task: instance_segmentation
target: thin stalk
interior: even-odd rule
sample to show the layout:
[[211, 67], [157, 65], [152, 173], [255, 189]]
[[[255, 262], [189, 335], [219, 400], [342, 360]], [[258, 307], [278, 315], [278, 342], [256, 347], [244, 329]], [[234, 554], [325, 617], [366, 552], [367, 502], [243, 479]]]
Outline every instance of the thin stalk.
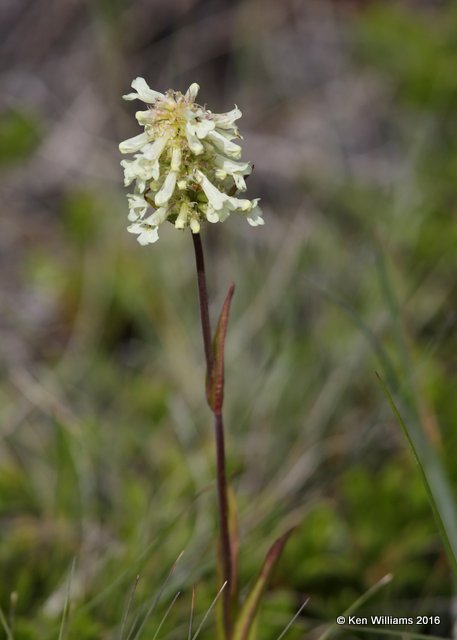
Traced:
[[[223, 574], [222, 578], [226, 587], [222, 593], [223, 613], [223, 624], [226, 640], [230, 640], [232, 632], [231, 598], [232, 588], [232, 558], [229, 529], [229, 515], [225, 455], [225, 439], [222, 412], [213, 412], [214, 418], [216, 457], [218, 502], [219, 518], [221, 562]], [[202, 331], [208, 377], [210, 375], [214, 362], [211, 345], [212, 341], [204, 258], [200, 234], [192, 234], [195, 254]]]
[[222, 595], [224, 614], [224, 627], [229, 639], [231, 635], [231, 605], [232, 583], [232, 565], [231, 548], [229, 530], [229, 514], [227, 490], [226, 470], [225, 459], [225, 444], [223, 420], [222, 414], [214, 414], [215, 424], [216, 455], [217, 471], [217, 481], [219, 506], [220, 535], [222, 564], [223, 572], [223, 581], [228, 584]]
[[194, 247], [197, 275], [201, 323], [207, 371], [208, 376], [212, 368], [213, 364], [211, 327], [210, 323], [208, 298], [205, 269], [204, 257], [200, 234], [198, 233], [192, 233]]

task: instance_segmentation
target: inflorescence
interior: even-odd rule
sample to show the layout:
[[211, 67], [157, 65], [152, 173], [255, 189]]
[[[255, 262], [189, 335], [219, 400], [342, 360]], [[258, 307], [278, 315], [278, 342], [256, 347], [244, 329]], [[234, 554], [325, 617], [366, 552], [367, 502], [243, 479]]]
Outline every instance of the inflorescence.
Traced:
[[[235, 123], [241, 116], [241, 111], [236, 107], [227, 113], [216, 114], [194, 102], [200, 87], [194, 82], [184, 94], [169, 89], [165, 94], [151, 89], [143, 78], [136, 78], [132, 83], [133, 92], [122, 97], [127, 100], [140, 99], [148, 105], [148, 110], [136, 112], [137, 122], [144, 127], [144, 132], [121, 143], [118, 147], [123, 154], [135, 154], [133, 160], [122, 160], [125, 186], [135, 184], [133, 193], [128, 194], [130, 224], [128, 231], [138, 235], [138, 241], [142, 246], [158, 240], [158, 227], [168, 219], [178, 229], [189, 227], [193, 233], [199, 233], [201, 221], [222, 222], [233, 212], [245, 214], [250, 225], [256, 226], [265, 224], [257, 199], [237, 198], [235, 194], [246, 191], [245, 176], [249, 175], [252, 169], [249, 163], [240, 161], [241, 147], [233, 140], [242, 139]], [[150, 213], [150, 206], [155, 210]]]

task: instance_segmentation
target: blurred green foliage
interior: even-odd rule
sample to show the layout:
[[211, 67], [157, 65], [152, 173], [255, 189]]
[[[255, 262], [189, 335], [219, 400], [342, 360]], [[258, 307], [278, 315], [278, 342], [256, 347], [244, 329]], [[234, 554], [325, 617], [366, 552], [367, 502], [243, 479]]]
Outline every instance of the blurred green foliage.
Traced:
[[433, 111], [433, 115], [447, 113], [457, 105], [457, 81], [455, 70], [457, 55], [457, 45], [455, 37], [457, 25], [457, 9], [454, 2], [450, 2], [447, 8], [433, 13], [425, 11], [414, 12], [401, 4], [389, 5], [377, 1], [366, 13], [359, 31], [362, 56], [387, 73], [398, 97], [413, 107]]
[[39, 120], [36, 115], [20, 110], [15, 110], [11, 109], [0, 114], [0, 166], [4, 166], [25, 160], [38, 145], [41, 138], [41, 126]]

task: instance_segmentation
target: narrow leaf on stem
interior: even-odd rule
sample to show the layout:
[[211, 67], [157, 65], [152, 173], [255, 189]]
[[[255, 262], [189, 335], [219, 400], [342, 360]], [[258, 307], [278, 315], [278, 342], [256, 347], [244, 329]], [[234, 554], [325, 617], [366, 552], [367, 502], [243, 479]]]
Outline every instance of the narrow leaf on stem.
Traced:
[[236, 624], [233, 636], [233, 640], [248, 640], [251, 628], [254, 623], [264, 593], [272, 573], [278, 561], [286, 543], [293, 529], [291, 529], [276, 540], [269, 550], [265, 558], [263, 565], [254, 585], [249, 594], [242, 608]]
[[212, 343], [212, 365], [207, 371], [206, 391], [208, 403], [215, 414], [220, 414], [222, 410], [224, 391], [224, 359], [225, 341], [231, 303], [235, 288], [235, 284], [231, 284], [223, 305]]

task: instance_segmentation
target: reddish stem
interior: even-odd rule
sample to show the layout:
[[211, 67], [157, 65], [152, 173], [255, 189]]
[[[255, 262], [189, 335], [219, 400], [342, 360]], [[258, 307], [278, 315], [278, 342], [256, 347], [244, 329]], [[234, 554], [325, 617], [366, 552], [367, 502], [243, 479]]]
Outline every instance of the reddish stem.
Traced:
[[[221, 411], [213, 411], [215, 431], [218, 501], [219, 511], [220, 546], [223, 576], [223, 580], [226, 584], [222, 595], [223, 611], [223, 623], [225, 635], [225, 640], [230, 640], [232, 632], [231, 595], [232, 591], [232, 557], [229, 528], [229, 514], [225, 454], [225, 442], [223, 420]], [[208, 377], [210, 377], [214, 362], [212, 350], [212, 340], [211, 331], [203, 249], [200, 234], [192, 234], [195, 255], [202, 331]]]

